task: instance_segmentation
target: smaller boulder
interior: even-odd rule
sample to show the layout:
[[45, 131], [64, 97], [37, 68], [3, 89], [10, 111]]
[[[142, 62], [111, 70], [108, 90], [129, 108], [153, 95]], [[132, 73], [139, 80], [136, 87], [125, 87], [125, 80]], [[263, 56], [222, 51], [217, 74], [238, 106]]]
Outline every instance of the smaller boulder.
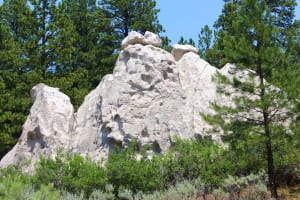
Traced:
[[181, 59], [184, 54], [191, 52], [198, 54], [198, 50], [194, 47], [190, 45], [185, 45], [175, 44], [173, 47], [173, 48], [172, 52], [171, 52], [175, 60], [178, 61]]
[[241, 80], [247, 80], [251, 74], [254, 75], [256, 74], [256, 72], [250, 69], [239, 69], [236, 65], [229, 63], [228, 63], [220, 69], [220, 72], [224, 75], [228, 77], [232, 77], [234, 76]]
[[144, 36], [141, 34], [135, 31], [131, 31], [128, 35], [128, 36], [124, 38], [121, 44], [121, 48], [124, 49], [128, 46], [131, 45], [138, 44], [142, 44], [144, 39]]
[[144, 40], [145, 44], [150, 45], [157, 47], [160, 47], [162, 45], [162, 41], [158, 35], [148, 31], [147, 30], [144, 36]]
[[238, 67], [237, 69], [236, 65], [229, 63], [227, 63], [227, 64], [220, 69], [220, 70], [222, 74], [227, 76], [236, 74], [238, 71]]
[[122, 41], [121, 46], [122, 49], [124, 49], [130, 45], [138, 44], [147, 45], [151, 45], [156, 47], [160, 47], [162, 45], [162, 41], [159, 37], [159, 36], [151, 32], [147, 31], [144, 36], [142, 34], [135, 31], [131, 31], [126, 38]]

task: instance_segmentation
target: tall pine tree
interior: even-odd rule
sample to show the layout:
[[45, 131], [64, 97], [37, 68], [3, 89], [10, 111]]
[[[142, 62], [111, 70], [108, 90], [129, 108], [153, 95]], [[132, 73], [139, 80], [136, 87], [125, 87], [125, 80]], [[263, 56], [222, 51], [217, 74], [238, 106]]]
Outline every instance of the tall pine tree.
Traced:
[[272, 197], [277, 198], [277, 193], [276, 176], [275, 172], [276, 166], [275, 160], [278, 150], [278, 141], [284, 141], [288, 138], [297, 135], [297, 133], [291, 134], [291, 128], [287, 125], [296, 118], [297, 114], [292, 112], [293, 107], [292, 105], [293, 99], [289, 97], [287, 93], [271, 85], [279, 86], [284, 83], [278, 81], [278, 70], [285, 69], [289, 64], [292, 57], [286, 45], [290, 44], [289, 37], [282, 37], [282, 30], [278, 23], [278, 19], [268, 1], [260, 0], [243, 0], [239, 1], [231, 1], [224, 5], [223, 13], [217, 23], [220, 29], [218, 33], [217, 43], [220, 53], [220, 63], [227, 62], [233, 62], [240, 68], [251, 68], [254, 72], [247, 81], [239, 81], [238, 79], [228, 80], [220, 76], [218, 79], [221, 84], [231, 83], [234, 88], [242, 94], [242, 96], [232, 96], [233, 100], [235, 104], [234, 108], [214, 104], [214, 107], [218, 114], [213, 117], [209, 116], [205, 116], [207, 120], [213, 124], [221, 126], [225, 133], [229, 133], [229, 142], [233, 142], [237, 140], [244, 140], [256, 134], [256, 140], [265, 146], [263, 152], [266, 163], [266, 170], [267, 170]]
[[12, 0], [4, 0], [4, 1], [0, 8], [1, 17], [0, 20], [0, 87], [0, 135], [0, 157], [2, 157], [15, 143], [18, 137], [20, 136], [23, 124], [29, 111], [29, 108], [32, 104], [29, 93], [31, 88], [39, 77], [36, 73], [32, 71], [32, 67], [29, 62], [30, 58], [29, 57], [32, 41], [32, 24], [34, 23], [31, 11], [26, 1]]
[[115, 42], [117, 35], [113, 33], [113, 29], [111, 26], [111, 19], [106, 17], [104, 12], [102, 8], [98, 7], [95, 0], [63, 0], [62, 3], [65, 9], [65, 12], [68, 17], [73, 23], [75, 27], [75, 33], [77, 34], [77, 38], [75, 44], [76, 51], [73, 56], [74, 61], [73, 65], [73, 69], [83, 68], [83, 69], [87, 70], [90, 85], [89, 89], [96, 87], [103, 76], [111, 72], [117, 55], [114, 55], [114, 51], [117, 47]]

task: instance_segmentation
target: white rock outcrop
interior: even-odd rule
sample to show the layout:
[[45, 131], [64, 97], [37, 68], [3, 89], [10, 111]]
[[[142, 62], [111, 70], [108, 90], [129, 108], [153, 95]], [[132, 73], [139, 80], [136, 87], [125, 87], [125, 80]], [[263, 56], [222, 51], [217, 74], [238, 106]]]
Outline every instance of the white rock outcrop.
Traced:
[[164, 151], [170, 146], [170, 138], [179, 133], [186, 136], [191, 135], [192, 131], [183, 121], [183, 95], [175, 60], [172, 55], [159, 48], [149, 45], [144, 46], [140, 44], [130, 45], [121, 52], [116, 64], [113, 75], [109, 75], [105, 76], [97, 88], [88, 95], [83, 104], [78, 110], [75, 121], [74, 142], [71, 142], [73, 150], [99, 159], [106, 155], [112, 145], [119, 144], [127, 147], [132, 139], [137, 140], [141, 146], [148, 144], [153, 145], [153, 150], [157, 152]]
[[[53, 156], [59, 148], [89, 156], [96, 161], [106, 157], [114, 145], [128, 146], [133, 139], [137, 141], [140, 146], [151, 145], [154, 152], [165, 152], [170, 146], [174, 136], [186, 138], [197, 137], [202, 137], [206, 135], [206, 130], [211, 127], [201, 118], [200, 113], [213, 112], [210, 107], [210, 101], [229, 102], [229, 98], [216, 93], [216, 83], [212, 81], [212, 76], [219, 70], [209, 64], [198, 56], [196, 48], [188, 45], [175, 45], [172, 54], [158, 47], [162, 44], [160, 38], [154, 34], [147, 31], [144, 36], [136, 32], [132, 32], [122, 41], [122, 49], [117, 60], [113, 73], [105, 76], [97, 87], [87, 95], [83, 103], [74, 115], [73, 108], [68, 97], [58, 91], [58, 89], [49, 87], [43, 84], [39, 84], [32, 89], [32, 95], [34, 102], [29, 115], [24, 125], [22, 134], [17, 144], [0, 162], [0, 166], [4, 167], [10, 164], [17, 165], [23, 160], [29, 159], [35, 162], [39, 155]], [[228, 65], [226, 69], [219, 71], [224, 74], [229, 73], [234, 69]], [[216, 140], [221, 137], [217, 133], [210, 136]]]
[[0, 163], [0, 167], [5, 167], [9, 165], [17, 166], [24, 161], [31, 160], [32, 164], [29, 168], [37, 161], [40, 155], [49, 156], [54, 156], [57, 150], [66, 148], [70, 141], [70, 136], [73, 125], [73, 120], [74, 116], [73, 107], [68, 96], [60, 92], [58, 88], [53, 88], [42, 84], [38, 84], [31, 89], [31, 96], [34, 102], [33, 106], [31, 107], [29, 116], [23, 126], [23, 130], [18, 142], [10, 152], [3, 157]]

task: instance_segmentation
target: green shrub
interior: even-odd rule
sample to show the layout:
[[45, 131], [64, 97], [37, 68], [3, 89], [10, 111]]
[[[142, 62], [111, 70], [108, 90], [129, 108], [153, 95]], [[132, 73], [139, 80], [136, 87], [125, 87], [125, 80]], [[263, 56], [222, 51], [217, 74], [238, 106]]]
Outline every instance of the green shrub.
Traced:
[[277, 140], [273, 146], [276, 150], [274, 153], [274, 161], [275, 169], [277, 184], [290, 186], [295, 185], [300, 182], [300, 158], [299, 154], [300, 150], [300, 137], [296, 134], [285, 138], [279, 137], [281, 138]]
[[195, 186], [192, 182], [186, 181], [182, 181], [184, 182], [177, 183], [176, 185], [172, 186], [168, 189], [164, 191], [157, 191], [153, 192], [150, 194], [140, 194], [135, 196], [135, 199], [140, 200], [158, 200], [156, 199], [163, 200], [171, 200], [169, 199], [176, 200], [185, 200], [196, 199], [197, 197], [198, 192]]
[[36, 173], [33, 178], [33, 182], [37, 185], [53, 183], [56, 188], [61, 188], [65, 189], [70, 192], [80, 194], [83, 190], [88, 196], [95, 189], [104, 189], [104, 187], [107, 182], [107, 177], [106, 172], [100, 164], [94, 162], [88, 158], [84, 158], [76, 154], [70, 155], [72, 154], [62, 155], [58, 154], [55, 159], [47, 158], [41, 158], [38, 164], [36, 169]]
[[224, 150], [217, 144], [209, 140], [198, 140], [194, 139], [192, 140], [188, 140], [176, 139], [175, 145], [171, 149], [169, 153], [165, 156], [163, 160], [164, 162], [163, 166], [166, 178], [168, 183], [172, 183], [174, 184], [179, 181], [187, 180], [191, 180], [195, 179], [200, 178], [202, 183], [209, 183], [216, 187], [225, 176], [228, 172], [228, 168], [230, 165], [223, 157]]
[[116, 194], [120, 188], [124, 188], [129, 189], [135, 193], [139, 191], [143, 191], [145, 192], [152, 191], [160, 189], [164, 187], [164, 183], [161, 178], [160, 165], [160, 159], [158, 158], [149, 159], [145, 157], [143, 157], [139, 160], [136, 159], [136, 154], [134, 150], [130, 149], [117, 149], [109, 155], [106, 165], [107, 172], [108, 176], [108, 182], [113, 185], [114, 185]]
[[261, 171], [266, 169], [265, 166], [267, 166], [265, 156], [265, 144], [263, 140], [264, 138], [260, 136], [255, 134], [235, 133], [236, 134], [228, 135], [224, 136], [224, 140], [228, 142], [228, 148], [224, 154], [224, 158], [228, 160], [231, 164], [228, 174], [236, 176], [244, 176], [248, 175], [252, 173], [258, 173]]
[[30, 195], [29, 199], [32, 200], [58, 200], [60, 197], [60, 191], [54, 188], [52, 183], [47, 185], [41, 185], [40, 189]]
[[265, 172], [261, 172], [257, 174], [251, 174], [247, 176], [239, 177], [228, 176], [228, 178], [224, 179], [222, 187], [223, 190], [229, 194], [229, 198], [233, 200], [252, 199], [268, 199], [267, 187], [266, 186], [267, 180], [267, 176]]
[[[95, 163], [91, 159], [69, 154], [63, 155], [58, 153], [55, 159], [42, 157], [37, 164], [36, 170], [34, 175], [30, 176], [12, 168], [8, 168], [4, 170], [0, 170], [0, 199], [34, 199], [45, 198], [49, 196], [66, 200], [71, 199], [82, 200], [88, 198], [92, 200], [101, 199], [105, 200], [122, 199], [186, 199], [193, 198], [197, 194], [204, 198], [208, 195], [222, 196], [223, 197], [229, 196], [233, 199], [254, 198], [262, 198], [267, 196], [267, 190], [264, 175], [259, 173], [255, 175], [248, 172], [261, 170], [261, 165], [248, 167], [247, 169], [242, 169], [249, 161], [246, 160], [246, 150], [241, 152], [242, 155], [238, 155], [238, 150], [242, 148], [240, 142], [236, 144], [234, 149], [231, 145], [227, 150], [208, 140], [183, 140], [177, 139], [168, 153], [155, 155], [150, 159], [143, 156], [138, 161], [137, 156], [137, 149], [136, 145], [132, 145], [132, 147], [123, 149], [116, 149], [110, 154], [106, 163]], [[292, 157], [287, 157], [285, 162], [282, 161], [282, 166], [291, 166]], [[235, 158], [229, 157], [236, 154]]]
[[29, 180], [30, 180], [27, 175], [23, 174], [19, 171], [11, 167], [9, 167], [3, 170], [0, 170], [0, 199], [9, 200], [22, 200], [26, 198], [26, 196], [31, 195], [30, 193], [33, 191], [29, 190], [29, 188], [31, 188], [29, 184], [30, 184]]

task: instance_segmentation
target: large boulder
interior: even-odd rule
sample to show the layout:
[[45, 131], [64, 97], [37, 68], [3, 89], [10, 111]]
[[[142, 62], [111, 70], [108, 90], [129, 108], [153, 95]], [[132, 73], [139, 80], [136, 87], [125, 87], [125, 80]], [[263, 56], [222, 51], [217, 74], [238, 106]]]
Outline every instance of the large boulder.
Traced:
[[[116, 145], [125, 147], [130, 145], [131, 140], [136, 140], [141, 148], [143, 145], [152, 146], [152, 152], [165, 152], [171, 145], [174, 137], [189, 138], [206, 136], [210, 126], [201, 118], [200, 113], [213, 113], [210, 107], [210, 101], [222, 102], [230, 102], [229, 98], [216, 93], [216, 83], [212, 81], [212, 77], [218, 71], [226, 75], [232, 75], [235, 71], [234, 66], [229, 65], [221, 71], [212, 66], [198, 56], [197, 51], [194, 47], [185, 45], [175, 45], [172, 54], [160, 48], [161, 42], [158, 36], [150, 32], [143, 35], [133, 31], [122, 43], [122, 49], [117, 60], [113, 73], [105, 76], [97, 87], [87, 95], [83, 103], [75, 114], [69, 99], [66, 95], [60, 93], [58, 89], [49, 87], [43, 84], [39, 84], [32, 89], [32, 95], [34, 102], [29, 115], [24, 125], [22, 134], [17, 144], [0, 162], [0, 167], [4, 167], [10, 164], [17, 165], [24, 160], [32, 160], [33, 165], [38, 159], [39, 155], [54, 156], [58, 149], [74, 152], [89, 156], [95, 160], [106, 158], [112, 148]], [[216, 140], [220, 140], [220, 135], [216, 133], [209, 136]]]
[[169, 53], [159, 48], [149, 45], [136, 44], [130, 45], [121, 51], [115, 67], [113, 75], [106, 75], [97, 88], [88, 95], [76, 115], [74, 134], [73, 150], [90, 156], [96, 159], [100, 159], [106, 156], [108, 151], [115, 145], [129, 146], [132, 139], [137, 140], [140, 146], [148, 144], [152, 145], [153, 151], [158, 152], [164, 151], [170, 146], [172, 137], [178, 134], [185, 136], [192, 136], [192, 130], [183, 120], [183, 93], [181, 88], [177, 66], [173, 56]]

